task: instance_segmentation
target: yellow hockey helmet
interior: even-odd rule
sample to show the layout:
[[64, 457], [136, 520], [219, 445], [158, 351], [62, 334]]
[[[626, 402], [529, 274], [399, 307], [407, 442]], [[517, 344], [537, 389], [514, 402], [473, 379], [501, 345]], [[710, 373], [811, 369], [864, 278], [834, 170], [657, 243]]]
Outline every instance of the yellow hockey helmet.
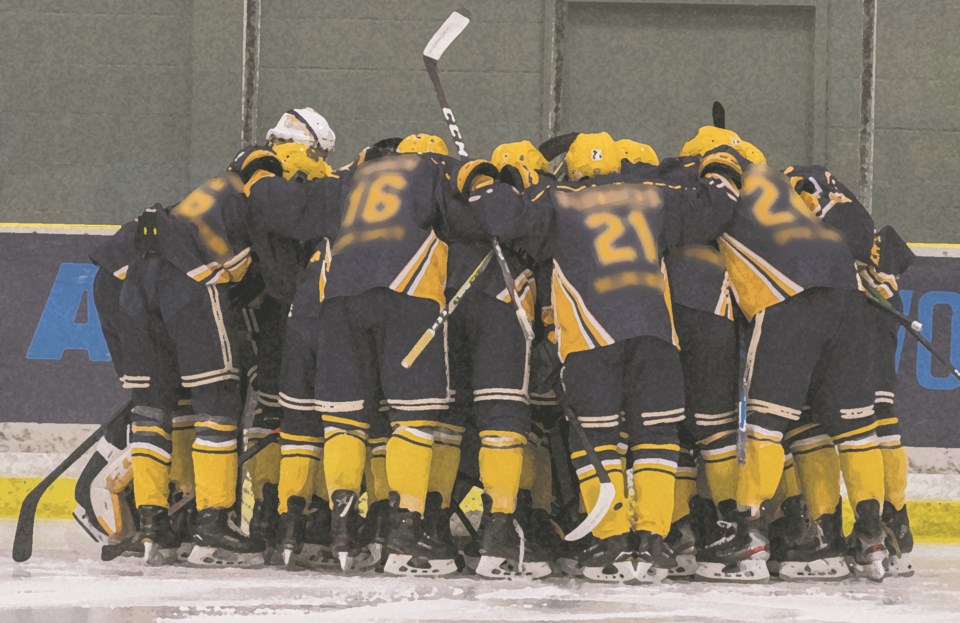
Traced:
[[754, 164], [768, 164], [765, 156], [756, 146], [749, 142], [741, 139], [734, 147], [739, 154], [745, 159]]
[[717, 147], [726, 145], [736, 149], [741, 140], [738, 134], [730, 130], [713, 126], [703, 126], [699, 130], [696, 136], [686, 142], [682, 147], [679, 155], [682, 157], [693, 156], [700, 156]]
[[574, 140], [566, 154], [565, 161], [570, 179], [576, 181], [582, 178], [619, 172], [620, 168], [620, 161], [619, 152], [610, 134], [606, 132], [598, 133], [581, 133]]
[[329, 176], [333, 169], [321, 158], [316, 158], [309, 155], [315, 151], [300, 143], [292, 142], [275, 144], [272, 149], [282, 164], [284, 178], [291, 181], [298, 173], [302, 173], [308, 181]]
[[409, 135], [400, 142], [396, 149], [397, 153], [434, 153], [446, 156], [449, 152], [447, 145], [439, 136], [421, 133]]
[[615, 144], [619, 151], [619, 156], [621, 160], [625, 159], [632, 163], [642, 163], [652, 165], [659, 165], [660, 163], [658, 156], [653, 148], [649, 145], [645, 144], [629, 139], [619, 139]]
[[548, 171], [549, 163], [540, 151], [528, 139], [514, 142], [501, 144], [494, 149], [490, 159], [497, 167], [502, 167], [507, 164], [518, 167], [523, 166], [532, 171]]
[[465, 163], [461, 166], [457, 174], [457, 190], [464, 195], [468, 195], [475, 190], [493, 184], [497, 171], [496, 166], [485, 160], [473, 160]]

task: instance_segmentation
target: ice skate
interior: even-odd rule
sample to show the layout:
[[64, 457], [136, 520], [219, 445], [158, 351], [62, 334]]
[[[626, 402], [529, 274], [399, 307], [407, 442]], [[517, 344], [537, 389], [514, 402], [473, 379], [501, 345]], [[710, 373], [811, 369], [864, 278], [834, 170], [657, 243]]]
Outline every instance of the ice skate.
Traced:
[[262, 491], [262, 498], [255, 500], [253, 510], [249, 522], [249, 535], [253, 538], [258, 538], [265, 543], [264, 558], [266, 564], [282, 564], [281, 556], [282, 548], [278, 548], [276, 542], [279, 523], [280, 519], [278, 510], [279, 502], [276, 483], [264, 483]]
[[167, 509], [159, 506], [140, 506], [139, 510], [141, 531], [143, 537], [144, 555], [144, 563], [148, 566], [162, 566], [175, 564], [178, 560], [177, 551], [180, 544], [180, 538], [173, 531]]
[[229, 509], [217, 508], [207, 508], [198, 512], [197, 521], [194, 532], [194, 547], [187, 560], [192, 565], [218, 567], [258, 567], [264, 565], [263, 553], [264, 545], [262, 540], [246, 536], [229, 524], [228, 519]]
[[442, 495], [437, 492], [430, 492], [427, 496], [423, 518], [424, 531], [433, 539], [449, 548], [455, 555], [455, 559], [460, 570], [465, 567], [465, 562], [454, 539], [451, 528], [451, 518], [454, 512], [452, 508], [442, 508]]
[[383, 548], [387, 556], [384, 566], [384, 571], [392, 575], [435, 577], [455, 573], [457, 569], [455, 555], [448, 547], [432, 538], [423, 530], [421, 513], [396, 507], [397, 499], [393, 498], [391, 502], [390, 530]]
[[512, 515], [505, 513], [491, 513], [483, 528], [480, 539], [480, 557], [476, 570], [477, 575], [495, 579], [538, 579], [550, 575], [552, 571], [547, 556], [534, 544], [527, 541], [525, 536], [521, 538]]
[[809, 523], [806, 536], [785, 551], [779, 565], [779, 578], [789, 581], [822, 580], [840, 580], [850, 576], [850, 571], [843, 557], [844, 541], [842, 534], [842, 517], [839, 508], [835, 513], [827, 514], [815, 521]]
[[630, 533], [604, 538], [591, 537], [591, 541], [587, 548], [582, 552], [579, 562], [581, 564], [583, 577], [591, 581], [611, 583], [628, 583], [637, 581], [634, 560], [634, 554]]
[[373, 565], [378, 565], [382, 563], [383, 547], [387, 534], [389, 519], [389, 502], [385, 499], [369, 505], [366, 516], [359, 530], [358, 540], [361, 545], [361, 549], [366, 551]]
[[691, 516], [688, 515], [673, 524], [665, 540], [666, 544], [674, 554], [676, 565], [668, 571], [667, 578], [688, 578], [694, 576], [697, 568], [696, 553], [696, 537], [693, 530]]
[[888, 554], [884, 562], [885, 571], [887, 576], [896, 577], [909, 577], [915, 574], [910, 558], [913, 547], [913, 536], [910, 528], [906, 505], [897, 512], [889, 502], [885, 502], [883, 510], [882, 519], [886, 536], [885, 544]]
[[639, 531], [635, 536], [636, 544], [636, 557], [635, 572], [637, 580], [642, 583], [658, 583], [668, 576], [669, 572], [677, 566], [677, 560], [673, 552], [662, 536], [646, 531]]
[[171, 526], [180, 539], [180, 545], [178, 549], [178, 559], [185, 563], [194, 546], [193, 535], [197, 517], [196, 499], [192, 499], [181, 507], [176, 513], [171, 516]]
[[296, 564], [294, 558], [302, 552], [304, 547], [304, 535], [306, 520], [305, 511], [305, 500], [298, 496], [293, 496], [288, 499], [287, 505], [288, 511], [280, 516], [276, 544], [281, 554], [284, 565], [290, 567]]
[[331, 494], [330, 548], [333, 555], [337, 560], [342, 571], [349, 571], [361, 568], [361, 562], [369, 566], [369, 556], [361, 558], [359, 545], [357, 541], [359, 525], [358, 497], [355, 492], [347, 490], [338, 490]]
[[876, 500], [867, 500], [859, 502], [855, 511], [856, 520], [853, 531], [849, 537], [848, 542], [847, 562], [856, 576], [878, 582], [882, 581], [885, 574], [883, 563], [887, 556], [887, 551], [884, 545], [886, 535], [883, 529], [880, 511], [880, 503]]
[[696, 574], [696, 579], [710, 581], [722, 581], [742, 583], [768, 582], [770, 576], [767, 567], [767, 561], [770, 555], [770, 544], [760, 525], [761, 521], [759, 515], [751, 516], [748, 511], [739, 511], [733, 515], [736, 519], [736, 531], [732, 538], [724, 537], [716, 543], [701, 550], [698, 556], [699, 565]]

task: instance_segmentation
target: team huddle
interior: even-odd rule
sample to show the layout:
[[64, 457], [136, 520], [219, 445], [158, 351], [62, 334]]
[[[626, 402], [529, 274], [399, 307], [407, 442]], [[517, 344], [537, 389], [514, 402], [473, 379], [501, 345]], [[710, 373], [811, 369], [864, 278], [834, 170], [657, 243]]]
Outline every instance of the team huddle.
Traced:
[[[381, 140], [335, 171], [327, 162], [336, 138], [323, 116], [305, 107], [286, 112], [260, 145], [242, 149], [225, 170], [173, 205], [148, 208], [95, 251], [94, 297], [117, 373], [131, 393], [130, 414], [107, 434], [79, 481], [77, 519], [112, 551], [142, 555], [146, 565], [248, 566], [281, 565], [339, 571], [375, 569], [394, 575], [444, 576], [468, 569], [485, 578], [538, 578], [564, 573], [602, 582], [651, 583], [670, 577], [720, 581], [817, 580], [911, 574], [912, 539], [905, 502], [907, 461], [894, 408], [896, 322], [880, 306], [898, 303], [897, 281], [914, 256], [892, 228], [879, 229], [853, 193], [821, 165], [769, 166], [761, 150], [723, 127], [702, 126], [675, 157], [660, 159], [651, 146], [603, 133], [572, 134], [537, 148], [528, 140], [501, 144], [486, 161], [454, 158], [441, 138], [426, 133]], [[473, 485], [482, 489], [483, 513], [475, 527], [458, 506]], [[255, 503], [242, 531], [237, 490], [247, 474]], [[854, 515], [852, 533], [843, 534], [840, 474]]]

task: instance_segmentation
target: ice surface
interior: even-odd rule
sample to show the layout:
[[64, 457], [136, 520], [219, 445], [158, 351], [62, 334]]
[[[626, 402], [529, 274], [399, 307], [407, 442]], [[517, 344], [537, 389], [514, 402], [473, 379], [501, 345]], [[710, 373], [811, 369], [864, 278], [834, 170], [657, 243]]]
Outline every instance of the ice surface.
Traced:
[[833, 584], [775, 584], [752, 586], [668, 582], [656, 587], [605, 586], [564, 579], [525, 583], [487, 581], [469, 577], [411, 580], [372, 574], [348, 576], [303, 571], [175, 568], [147, 569], [136, 559], [125, 558], [107, 564], [98, 561], [98, 548], [70, 521], [46, 520], [37, 525], [35, 556], [25, 564], [14, 564], [9, 557], [14, 524], [10, 519], [0, 523], [0, 621], [22, 623], [54, 621], [58, 623], [169, 622], [191, 621], [204, 623], [306, 621], [361, 623], [365, 621], [446, 621], [589, 622], [668, 621], [672, 623], [713, 622], [878, 622], [897, 621], [916, 623], [960, 621], [960, 546], [920, 544], [914, 554], [916, 577], [887, 580], [879, 585], [856, 580]]

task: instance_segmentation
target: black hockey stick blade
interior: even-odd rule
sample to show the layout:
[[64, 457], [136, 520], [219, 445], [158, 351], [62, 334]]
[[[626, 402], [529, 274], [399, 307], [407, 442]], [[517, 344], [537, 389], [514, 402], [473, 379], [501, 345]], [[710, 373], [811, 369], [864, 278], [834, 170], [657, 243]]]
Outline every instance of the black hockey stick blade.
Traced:
[[723, 129], [726, 129], [725, 107], [718, 101], [713, 102], [712, 110], [713, 126]]
[[111, 417], [83, 442], [49, 474], [29, 492], [21, 504], [12, 551], [12, 559], [17, 562], [24, 562], [32, 556], [33, 539], [37, 508], [42, 497], [52, 484], [71, 466], [93, 447], [111, 425], [120, 418], [126, 416], [132, 405], [128, 402], [114, 413]]
[[573, 530], [564, 537], [567, 542], [577, 541], [588, 535], [602, 520], [614, 503], [616, 495], [616, 491], [607, 472], [595, 451], [590, 441], [576, 416], [569, 407], [564, 406], [563, 411], [570, 424], [570, 428], [574, 431], [586, 453], [587, 457], [594, 468], [601, 483], [597, 501], [585, 519]]
[[571, 132], [553, 137], [541, 143], [538, 149], [548, 162], [551, 161], [567, 152], [575, 139], [581, 133], [577, 132]]
[[[252, 446], [239, 455], [238, 460], [238, 467], [242, 468], [244, 464], [269, 445], [277, 440], [279, 436], [279, 432], [273, 432], [264, 437], [259, 440]], [[168, 515], [172, 517], [196, 498], [195, 491], [185, 495], [169, 508]]]
[[471, 15], [469, 11], [461, 8], [452, 12], [448, 18], [435, 33], [424, 48], [423, 52], [424, 60], [429, 59], [435, 62], [439, 60], [446, 50], [462, 33], [470, 23]]

